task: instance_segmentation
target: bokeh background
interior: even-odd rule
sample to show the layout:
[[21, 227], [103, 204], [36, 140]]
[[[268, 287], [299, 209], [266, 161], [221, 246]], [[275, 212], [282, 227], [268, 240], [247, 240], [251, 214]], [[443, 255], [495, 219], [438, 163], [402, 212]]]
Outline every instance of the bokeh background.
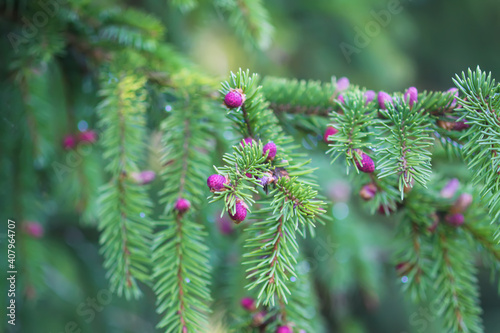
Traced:
[[[493, 0], [405, 0], [399, 2], [398, 13], [391, 13], [386, 24], [370, 35], [365, 46], [356, 45], [357, 34], [376, 22], [372, 12], [388, 11], [391, 1], [364, 0], [268, 0], [264, 3], [275, 31], [266, 48], [258, 49], [247, 45], [238, 38], [211, 1], [201, 1], [199, 7], [184, 14], [164, 0], [125, 1], [129, 6], [141, 8], [161, 19], [167, 28], [166, 39], [208, 74], [225, 79], [231, 70], [247, 68], [262, 75], [328, 81], [334, 76], [346, 76], [355, 84], [377, 90], [400, 91], [413, 84], [420, 90], [445, 90], [453, 85], [452, 78], [455, 74], [478, 65], [496, 76], [500, 73], [498, 33], [500, 29], [500, 2]], [[9, 192], [3, 195], [2, 211], [10, 213], [13, 204], [21, 202], [32, 207], [25, 218], [40, 223], [45, 230], [42, 238], [28, 238], [27, 244], [40, 267], [30, 267], [30, 279], [21, 280], [19, 285], [18, 332], [56, 333], [67, 332], [155, 332], [154, 326], [158, 319], [154, 306], [154, 296], [147, 292], [140, 301], [128, 302], [109, 294], [101, 258], [98, 252], [98, 233], [94, 228], [80, 225], [81, 215], [68, 207], [65, 197], [71, 193], [71, 181], [64, 181], [56, 194], [34, 193], [30, 195]], [[329, 296], [320, 299], [330, 332], [360, 333], [364, 332], [385, 333], [439, 333], [439, 319], [432, 305], [413, 306], [402, 295], [399, 281], [390, 263], [390, 225], [372, 218], [361, 208], [356, 193], [350, 193], [350, 185], [343, 180], [343, 170], [330, 165], [322, 152], [324, 148], [316, 136], [298, 137], [313, 158], [313, 164], [321, 167], [318, 176], [322, 179], [323, 193], [333, 201], [332, 213], [335, 223], [332, 239], [320, 234], [316, 244], [327, 244], [318, 252], [315, 247], [308, 248], [308, 270], [320, 270], [325, 278], [316, 280], [318, 290], [328, 290]], [[495, 282], [491, 282], [488, 273], [482, 271], [480, 275], [483, 316], [487, 332], [500, 332], [500, 304]], [[215, 287], [223, 285], [224, 266], [219, 263], [235, 238], [221, 235], [216, 226], [217, 207], [208, 207], [206, 213], [213, 248], [212, 261], [216, 267], [213, 283]], [[450, 163], [444, 158], [435, 162], [438, 167], [448, 168], [451, 177], [468, 174], [464, 166]], [[12, 188], [1, 184], [23, 171], [14, 169], [11, 164], [3, 162], [2, 169], [6, 178], [0, 180], [0, 191]], [[95, 115], [88, 109], [75, 122], [84, 127], [95, 127]], [[16, 124], [9, 106], [0, 101], [1, 122]], [[340, 48], [343, 43], [358, 47], [348, 60]], [[222, 315], [215, 307], [213, 332]], [[47, 175], [43, 173], [28, 181], [42, 182]], [[4, 39], [0, 53], [0, 59], [5, 59], [6, 44]], [[100, 156], [94, 156], [85, 163], [100, 163]], [[78, 97], [97, 100], [96, 96], [89, 93]], [[3, 39], [8, 32], [2, 23], [0, 31]], [[2, 228], [2, 250], [6, 239]], [[10, 138], [3, 136], [2, 146]], [[62, 87], [53, 86], [54, 94]], [[20, 155], [25, 147], [17, 147]], [[98, 184], [103, 179], [92, 179]]]

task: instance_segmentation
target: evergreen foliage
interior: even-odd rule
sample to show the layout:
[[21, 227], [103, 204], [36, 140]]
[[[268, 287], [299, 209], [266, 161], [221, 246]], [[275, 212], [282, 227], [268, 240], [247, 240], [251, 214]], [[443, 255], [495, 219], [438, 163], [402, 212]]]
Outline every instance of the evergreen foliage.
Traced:
[[[165, 23], [151, 14], [117, 5], [117, 1], [98, 3], [74, 0], [59, 4], [47, 24], [40, 26], [32, 38], [23, 36], [23, 18], [32, 17], [40, 10], [34, 2], [8, 0], [0, 5], [0, 11], [11, 31], [0, 47], [10, 44], [5, 66], [1, 66], [0, 98], [10, 110], [0, 128], [5, 144], [1, 158], [6, 189], [0, 196], [8, 214], [19, 220], [19, 266], [24, 270], [20, 282], [29, 301], [45, 295], [53, 286], [53, 279], [87, 280], [65, 254], [69, 250], [43, 237], [30, 220], [42, 215], [47, 229], [57, 201], [76, 214], [82, 223], [70, 240], [77, 242], [83, 230], [98, 230], [100, 251], [110, 290], [134, 304], [146, 304], [139, 296], [151, 293], [156, 300], [157, 328], [164, 332], [213, 332], [213, 319], [220, 315], [230, 329], [245, 332], [275, 332], [279, 326], [288, 326], [301, 333], [329, 330], [331, 294], [339, 290], [354, 290], [358, 285], [367, 298], [376, 298], [381, 282], [381, 268], [387, 256], [367, 249], [379, 231], [355, 218], [347, 223], [337, 216], [340, 199], [330, 205], [320, 192], [318, 177], [299, 141], [307, 134], [322, 134], [328, 125], [337, 131], [326, 138], [329, 146], [320, 145], [337, 171], [339, 164], [356, 190], [364, 191], [366, 214], [378, 213], [395, 236], [382, 241], [392, 245], [391, 259], [404, 292], [416, 303], [435, 302], [440, 305], [438, 314], [443, 320], [443, 332], [484, 332], [480, 307], [477, 257], [495, 276], [500, 268], [500, 253], [498, 219], [500, 215], [498, 110], [500, 106], [499, 86], [490, 75], [476, 68], [453, 79], [460, 92], [458, 98], [451, 92], [423, 91], [411, 102], [400, 92], [391, 93], [392, 102], [382, 107], [376, 99], [367, 101], [367, 88], [351, 85], [342, 88], [335, 76], [329, 83], [259, 76], [242, 70], [232, 74], [217, 92], [219, 79], [207, 76], [187, 60], [165, 38]], [[228, 15], [228, 23], [243, 42], [255, 48], [267, 48], [273, 29], [262, 0], [219, 0], [213, 5]], [[471, 174], [461, 175], [462, 185], [451, 185], [444, 169], [433, 165], [444, 153], [455, 161], [465, 160]], [[306, 256], [326, 241], [328, 257], [312, 270]], [[204, 9], [204, 3], [194, 0], [171, 0], [172, 7], [184, 12]], [[218, 232], [211, 222], [214, 205], [232, 229]], [[234, 108], [222, 105], [225, 95], [235, 92], [242, 95], [242, 105]], [[214, 172], [226, 180], [221, 188], [206, 189], [207, 179]], [[253, 297], [255, 305], [244, 311], [235, 306], [244, 295]], [[160, 177], [146, 181], [136, 176], [149, 167]], [[366, 156], [374, 161], [373, 173], [362, 166]], [[87, 248], [87, 240], [65, 246]], [[189, 201], [185, 209], [176, 206], [181, 198]], [[91, 126], [97, 126], [98, 136], [84, 139], [83, 134], [96, 135]], [[88, 271], [99, 269], [84, 262]], [[69, 270], [62, 278], [54, 272]], [[249, 215], [235, 219], [242, 210]]]

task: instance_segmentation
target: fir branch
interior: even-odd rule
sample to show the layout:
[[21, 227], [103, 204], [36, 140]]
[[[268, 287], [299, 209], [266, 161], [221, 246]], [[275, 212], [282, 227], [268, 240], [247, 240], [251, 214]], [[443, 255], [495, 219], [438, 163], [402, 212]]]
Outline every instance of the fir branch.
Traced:
[[[356, 149], [368, 148], [372, 147], [369, 139], [373, 134], [369, 127], [375, 124], [374, 117], [375, 112], [372, 107], [368, 107], [363, 96], [360, 92], [354, 92], [344, 97], [346, 103], [340, 104], [343, 112], [339, 113], [333, 112], [330, 114], [331, 118], [331, 126], [339, 130], [335, 135], [335, 141], [329, 144], [330, 149], [326, 153], [332, 155], [332, 163], [341, 156], [345, 156], [346, 160], [348, 161], [347, 166], [351, 164], [355, 164], [355, 159], [359, 158], [355, 152]], [[350, 170], [347, 167], [347, 172]]]
[[[173, 103], [173, 110], [160, 126], [164, 133], [163, 142], [164, 146], [162, 179], [165, 183], [164, 190], [160, 191], [161, 202], [165, 204], [164, 215], [158, 224], [161, 228], [156, 232], [153, 244], [154, 278], [155, 282], [154, 289], [157, 296], [157, 312], [163, 316], [157, 327], [164, 328], [166, 332], [186, 332], [203, 331], [208, 325], [207, 315], [210, 311], [207, 304], [210, 300], [209, 282], [211, 268], [207, 257], [208, 249], [205, 243], [206, 233], [203, 226], [195, 221], [196, 213], [195, 209], [199, 209], [204, 194], [203, 189], [211, 160], [208, 154], [210, 141], [209, 124], [206, 117], [212, 105], [196, 93], [200, 88], [193, 87], [177, 92], [179, 103]], [[175, 204], [179, 198], [188, 199], [192, 205], [187, 214], [174, 209]]]
[[162, 328], [167, 332], [180, 332], [185, 331], [190, 332], [201, 331], [208, 326], [207, 314], [209, 310], [206, 302], [210, 300], [210, 294], [208, 289], [210, 276], [210, 267], [207, 256], [208, 248], [205, 244], [206, 234], [202, 226], [192, 220], [192, 214], [182, 216], [178, 214], [171, 214], [162, 219], [161, 224], [164, 228], [161, 232], [157, 233], [153, 242], [155, 266], [154, 275], [155, 283], [154, 290], [157, 296], [157, 312], [163, 315], [157, 327]]
[[[276, 305], [275, 293], [278, 299], [288, 303], [286, 295], [291, 293], [285, 283], [289, 280], [289, 276], [296, 276], [294, 266], [296, 263], [295, 255], [298, 250], [298, 245], [295, 236], [295, 226], [292, 221], [284, 216], [286, 212], [284, 207], [274, 206], [270, 202], [268, 207], [260, 210], [259, 214], [267, 213], [267, 218], [262, 221], [253, 223], [247, 231], [256, 236], [247, 240], [245, 247], [252, 248], [251, 252], [245, 253], [245, 264], [249, 265], [247, 278], [251, 280], [247, 287], [250, 291], [254, 288], [258, 288], [258, 300], [265, 305]], [[274, 212], [277, 208], [281, 211], [277, 214]], [[294, 253], [290, 252], [294, 249]]]
[[288, 283], [291, 294], [289, 298], [289, 303], [284, 307], [286, 311], [286, 317], [282, 316], [282, 322], [285, 324], [289, 323], [297, 331], [303, 330], [306, 332], [318, 332], [322, 331], [322, 324], [319, 315], [319, 311], [318, 302], [314, 288], [312, 275], [307, 273], [306, 268], [308, 264], [303, 258], [303, 256], [299, 254], [297, 258], [298, 263], [296, 273], [297, 277], [293, 279]]
[[139, 297], [141, 293], [137, 284], [138, 281], [149, 282], [150, 251], [148, 244], [151, 238], [152, 224], [148, 217], [151, 204], [148, 197], [145, 187], [130, 180], [127, 176], [132, 172], [137, 171], [144, 145], [145, 107], [144, 103], [146, 96], [144, 88], [145, 78], [137, 76], [127, 72], [118, 72], [117, 78], [110, 72], [111, 78], [103, 77], [103, 87], [100, 93], [104, 98], [99, 106], [100, 124], [103, 130], [101, 142], [104, 148], [104, 155], [109, 162], [106, 168], [112, 175], [111, 181], [101, 188], [100, 202], [99, 223], [101, 251], [105, 259], [104, 265], [108, 272], [112, 290], [128, 298], [133, 297]]
[[274, 29], [270, 23], [268, 13], [261, 0], [217, 0], [215, 4], [229, 13], [229, 23], [234, 29], [244, 43], [248, 43], [247, 46], [251, 46], [263, 49], [269, 48], [271, 41], [271, 37]]
[[[398, 237], [397, 239], [398, 249], [395, 255], [396, 265], [396, 270], [399, 276], [407, 281], [402, 286], [404, 291], [409, 293], [410, 298], [414, 301], [421, 302], [425, 300], [428, 290], [433, 288], [434, 276], [432, 273], [434, 259], [432, 256], [432, 250], [433, 246], [432, 237], [419, 222], [412, 222], [407, 215], [398, 225]], [[422, 217], [429, 219], [430, 217], [421, 214]]]
[[380, 171], [377, 177], [382, 178], [392, 175], [398, 175], [398, 185], [401, 196], [401, 200], [404, 196], [404, 191], [405, 187], [412, 187], [414, 182], [420, 183], [424, 187], [430, 177], [431, 171], [431, 153], [429, 149], [432, 144], [432, 141], [429, 135], [432, 131], [428, 128], [429, 118], [423, 110], [419, 109], [417, 104], [411, 107], [406, 102], [396, 99], [395, 104], [387, 103], [388, 108], [379, 112], [388, 120], [382, 120], [378, 121], [380, 133], [377, 140], [381, 143], [381, 148], [377, 150], [378, 163], [377, 167]]
[[[468, 209], [464, 218], [466, 222], [462, 225], [467, 234], [469, 242], [475, 250], [479, 252], [484, 264], [490, 268], [492, 279], [496, 277], [500, 269], [500, 245], [495, 236], [496, 226], [490, 223], [490, 217], [484, 213], [484, 207], [480, 207], [482, 203], [478, 202]], [[498, 286], [500, 288], [500, 282]]]
[[[274, 296], [288, 304], [287, 296], [290, 292], [286, 285], [291, 275], [296, 278], [294, 266], [296, 262], [295, 255], [298, 251], [298, 246], [295, 236], [297, 230], [304, 235], [298, 227], [309, 227], [314, 226], [314, 218], [323, 212], [321, 207], [322, 203], [315, 200], [317, 193], [308, 186], [302, 184], [295, 179], [290, 179], [283, 177], [277, 183], [276, 187], [270, 194], [273, 200], [267, 203], [267, 208], [261, 209], [254, 214], [259, 222], [255, 222], [247, 231], [255, 236], [249, 239], [245, 246], [252, 249], [243, 256], [248, 259], [243, 263], [250, 266], [248, 278], [252, 280], [248, 285], [249, 290], [255, 288], [259, 290], [258, 299], [264, 304], [274, 305], [276, 301]], [[266, 259], [260, 261], [261, 257]]]
[[474, 170], [474, 183], [482, 186], [481, 196], [486, 197], [490, 192], [488, 204], [493, 220], [497, 220], [500, 215], [500, 180], [498, 174], [500, 167], [500, 156], [497, 156], [497, 152], [500, 148], [500, 135], [497, 130], [499, 123], [497, 112], [500, 106], [500, 96], [497, 92], [499, 87], [491, 77], [491, 73], [487, 74], [478, 67], [475, 72], [468, 70], [468, 74], [457, 75], [454, 82], [464, 96], [457, 100], [461, 107], [457, 111], [461, 120], [465, 119], [470, 126], [469, 130], [462, 136], [468, 140], [463, 147], [463, 155], [470, 169]]
[[281, 78], [267, 77], [262, 82], [262, 90], [270, 104], [271, 109], [279, 113], [284, 112], [293, 114], [298, 113], [308, 115], [317, 115], [327, 117], [331, 112], [340, 110], [339, 106], [333, 102], [332, 96], [335, 97], [339, 93], [336, 88], [333, 78], [331, 83], [322, 83], [318, 81], [308, 81], [290, 80]]
[[[275, 115], [267, 108], [268, 104], [261, 94], [257, 76], [241, 71], [235, 74], [231, 73], [231, 81], [223, 84], [221, 92], [224, 96], [238, 88], [246, 97], [242, 106], [229, 111], [228, 115], [245, 138], [251, 134], [254, 140], [252, 145], [241, 145], [233, 147], [233, 155], [226, 154], [224, 158], [226, 166], [217, 169], [219, 174], [226, 176], [229, 180], [226, 190], [214, 193], [212, 201], [224, 199], [225, 209], [232, 211], [237, 197], [250, 205], [254, 204], [253, 194], [259, 192], [255, 189], [263, 187], [255, 178], [267, 174], [272, 180], [269, 187], [273, 187], [267, 198], [259, 201], [259, 209], [252, 214], [257, 221], [245, 231], [250, 234], [245, 246], [250, 249], [244, 256], [246, 265], [251, 266], [247, 270], [250, 281], [247, 288], [258, 290], [258, 303], [269, 305], [284, 304], [288, 303], [287, 296], [290, 292], [287, 286], [290, 276], [296, 277], [294, 266], [296, 262], [295, 255], [298, 249], [295, 232], [305, 235], [306, 228], [313, 232], [316, 217], [324, 212], [322, 208], [324, 203], [316, 199], [317, 193], [312, 187], [314, 183], [297, 179], [312, 172], [306, 166], [308, 162], [294, 158], [299, 156], [293, 153], [293, 147], [289, 144], [292, 140], [282, 134]], [[262, 152], [263, 140], [273, 140], [279, 149], [273, 162], [266, 161], [267, 155]], [[281, 313], [287, 312], [282, 308]], [[248, 172], [250, 177], [245, 176]]]
[[435, 253], [437, 260], [435, 264], [436, 278], [435, 289], [437, 293], [436, 297], [441, 306], [439, 312], [443, 317], [445, 326], [448, 332], [483, 332], [481, 320], [480, 316], [481, 310], [479, 306], [479, 294], [476, 275], [476, 270], [473, 264], [473, 256], [467, 249], [463, 241], [457, 239], [453, 239], [447, 229], [440, 229], [437, 238]]

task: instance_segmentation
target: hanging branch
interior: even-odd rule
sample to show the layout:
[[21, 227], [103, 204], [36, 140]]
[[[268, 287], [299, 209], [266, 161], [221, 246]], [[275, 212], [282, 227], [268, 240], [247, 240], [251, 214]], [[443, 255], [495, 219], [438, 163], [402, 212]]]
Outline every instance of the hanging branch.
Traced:
[[180, 102], [172, 104], [173, 112], [169, 114], [162, 124], [164, 152], [162, 160], [164, 167], [162, 174], [164, 189], [161, 193], [161, 202], [166, 205], [164, 213], [158, 224], [160, 228], [156, 233], [153, 244], [154, 280], [154, 290], [157, 296], [157, 312], [163, 316], [157, 327], [162, 328], [167, 332], [188, 332], [203, 331], [208, 325], [207, 315], [210, 311], [207, 304], [211, 300], [209, 286], [211, 268], [209, 262], [205, 228], [195, 221], [204, 196], [204, 185], [211, 160], [208, 154], [210, 141], [209, 124], [206, 118], [211, 104], [197, 94], [202, 88], [191, 87], [192, 90], [176, 92]]
[[439, 219], [435, 211], [435, 204], [443, 202], [439, 198], [433, 195], [427, 190], [418, 188], [412, 190], [411, 195], [407, 200], [404, 212], [405, 215], [397, 225], [397, 249], [394, 256], [395, 257], [396, 271], [401, 279], [404, 279], [402, 286], [404, 291], [408, 294], [413, 301], [420, 302], [426, 300], [428, 291], [434, 289], [435, 276], [433, 272], [433, 265], [436, 260], [433, 256], [433, 249], [435, 246], [435, 237], [433, 236], [438, 225]]
[[100, 124], [102, 131], [102, 143], [104, 150], [104, 155], [108, 162], [106, 169], [112, 176], [111, 180], [101, 188], [100, 202], [99, 223], [101, 251], [105, 260], [104, 265], [107, 270], [112, 290], [120, 295], [124, 294], [126, 298], [139, 297], [141, 293], [137, 281], [146, 282], [150, 281], [149, 272], [151, 252], [148, 245], [151, 239], [152, 229], [152, 223], [148, 216], [151, 205], [146, 191], [146, 187], [133, 181], [128, 175], [137, 171], [144, 148], [145, 128], [145, 105], [146, 93], [144, 88], [145, 78], [134, 75], [129, 72], [117, 72], [111, 71], [108, 76], [103, 76], [101, 80], [103, 87], [100, 93], [104, 98], [99, 106]]
[[470, 251], [464, 250], [466, 243], [460, 240], [451, 238], [450, 231], [445, 229], [440, 229], [437, 235], [437, 241], [435, 249], [435, 255], [438, 259], [435, 264], [436, 276], [435, 284], [436, 296], [436, 301], [440, 304], [439, 313], [443, 318], [445, 326], [448, 332], [483, 332], [482, 322], [480, 317], [481, 311], [479, 304], [479, 293], [476, 275], [477, 271], [473, 264], [474, 259]]

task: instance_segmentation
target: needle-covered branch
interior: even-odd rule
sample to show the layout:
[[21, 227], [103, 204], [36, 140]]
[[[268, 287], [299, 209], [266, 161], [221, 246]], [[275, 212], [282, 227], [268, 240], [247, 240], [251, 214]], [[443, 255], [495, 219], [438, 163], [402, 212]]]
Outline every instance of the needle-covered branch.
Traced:
[[100, 122], [102, 130], [102, 137], [101, 141], [104, 148], [104, 156], [108, 161], [107, 169], [111, 174], [111, 180], [101, 189], [100, 202], [99, 222], [101, 250], [105, 260], [104, 265], [107, 270], [112, 290], [120, 295], [124, 294], [127, 298], [140, 296], [141, 292], [137, 281], [150, 282], [150, 273], [151, 253], [149, 245], [152, 235], [152, 222], [149, 217], [151, 204], [146, 191], [146, 187], [134, 180], [131, 175], [138, 170], [145, 144], [145, 106], [146, 93], [144, 86], [146, 82], [145, 78], [126, 71], [110, 71], [107, 76], [103, 76], [102, 80], [103, 86], [101, 94], [104, 98], [99, 107]]
[[208, 324], [208, 303], [211, 299], [209, 286], [211, 268], [208, 258], [208, 247], [206, 243], [206, 232], [204, 226], [196, 221], [198, 212], [203, 203], [204, 195], [204, 184], [209, 171], [211, 160], [208, 154], [211, 136], [210, 129], [211, 119], [208, 115], [212, 104], [199, 95], [200, 87], [192, 87], [176, 92], [177, 101], [171, 105], [174, 112], [169, 113], [161, 125], [163, 135], [162, 178], [164, 184], [160, 201], [166, 206], [163, 215], [157, 225], [159, 228], [156, 233], [153, 244], [154, 278], [154, 289], [157, 296], [157, 312], [163, 316], [158, 326], [168, 332], [189, 332], [202, 331]]

